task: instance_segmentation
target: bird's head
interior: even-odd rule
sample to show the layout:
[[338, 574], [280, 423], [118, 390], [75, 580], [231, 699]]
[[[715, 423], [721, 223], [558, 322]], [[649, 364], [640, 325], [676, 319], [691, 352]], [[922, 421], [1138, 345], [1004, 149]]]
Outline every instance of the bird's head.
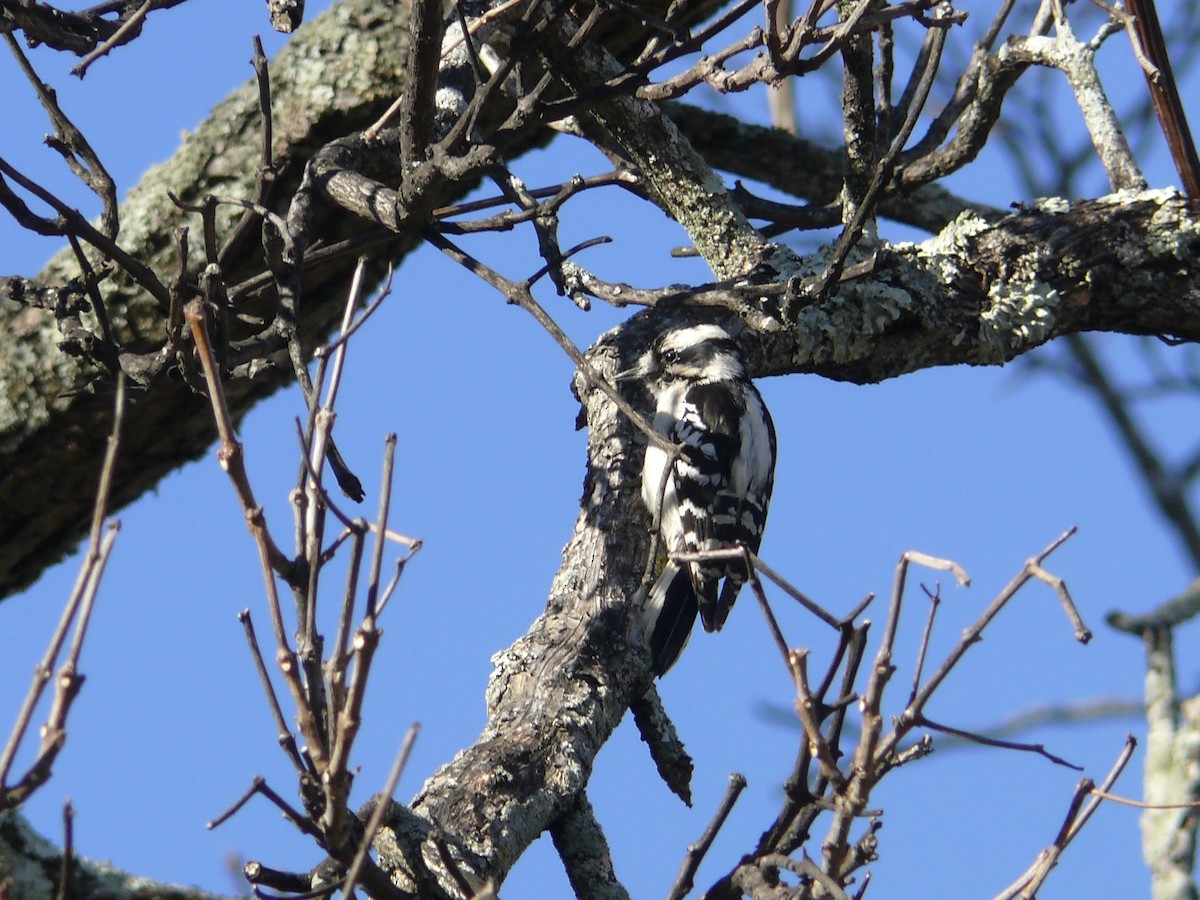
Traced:
[[621, 375], [640, 378], [651, 383], [665, 383], [681, 379], [695, 381], [718, 381], [745, 378], [745, 371], [737, 345], [725, 329], [715, 324], [695, 324], [674, 328], [662, 333], [642, 356], [634, 367]]

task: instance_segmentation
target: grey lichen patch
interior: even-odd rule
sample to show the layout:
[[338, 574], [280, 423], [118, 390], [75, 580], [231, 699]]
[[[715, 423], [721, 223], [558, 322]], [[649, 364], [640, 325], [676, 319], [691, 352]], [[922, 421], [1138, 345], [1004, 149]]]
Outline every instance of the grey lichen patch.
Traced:
[[[311, 109], [348, 109], [356, 106], [365, 98], [372, 97], [378, 100], [398, 92], [408, 36], [378, 10], [340, 6], [333, 9], [320, 30], [311, 32], [309, 41], [294, 42], [272, 63], [272, 80], [289, 86], [288, 95]], [[393, 78], [381, 78], [380, 73], [395, 73]], [[355, 60], [355, 65], [347, 66], [345, 60]], [[382, 63], [391, 57], [391, 64]]]
[[861, 312], [864, 324], [874, 334], [882, 333], [888, 326], [900, 318], [901, 314], [915, 309], [914, 297], [909, 291], [882, 282], [873, 282], [864, 285], [858, 294], [862, 302]]
[[1194, 267], [1200, 235], [1200, 221], [1193, 213], [1186, 198], [1175, 187], [1151, 190], [1121, 191], [1099, 198], [1096, 202], [1099, 206], [1132, 207], [1142, 204], [1152, 204], [1156, 207], [1145, 226], [1129, 241], [1117, 244], [1114, 249], [1117, 258], [1128, 268], [1138, 267], [1145, 253], [1156, 259], [1169, 259], [1183, 263], [1182, 269]]
[[[695, 182], [687, 181], [673, 185], [669, 199], [672, 204], [672, 213], [691, 238], [696, 248], [718, 278], [736, 278], [751, 272], [770, 251], [762, 237], [733, 203], [717, 179], [700, 169], [700, 176]], [[670, 170], [665, 170], [664, 178], [670, 176]]]
[[1135, 203], [1144, 203], [1149, 202], [1156, 203], [1160, 206], [1173, 201], [1179, 201], [1183, 199], [1177, 188], [1163, 188], [1150, 190], [1121, 190], [1096, 199], [1096, 204], [1101, 205], [1125, 206]]
[[315, 55], [310, 55], [306, 61], [308, 65], [296, 66], [291, 68], [288, 73], [289, 87], [308, 98], [315, 108], [327, 108], [332, 106], [337, 94], [337, 89], [330, 76], [330, 64]]
[[53, 885], [47, 873], [46, 861], [54, 858], [59, 852], [32, 829], [16, 810], [0, 811], [0, 871], [3, 875], [4, 897], [49, 897], [55, 894]]
[[983, 364], [1003, 364], [1025, 350], [1044, 342], [1049, 336], [1054, 323], [1054, 310], [1059, 302], [1058, 292], [1048, 284], [1040, 281], [1024, 282], [995, 282], [988, 290], [990, 305], [980, 313], [978, 348], [976, 362]]
[[0, 452], [10, 452], [21, 444], [30, 433], [43, 426], [53, 413], [66, 407], [69, 401], [59, 391], [45, 390], [45, 385], [74, 384], [80, 370], [80, 364], [73, 358], [59, 352], [47, 352], [46, 348], [55, 346], [60, 337], [57, 323], [52, 315], [41, 310], [7, 308], [0, 316], [0, 321], [9, 336], [0, 352]]
[[1151, 217], [1145, 238], [1146, 250], [1155, 258], [1169, 257], [1191, 266], [1195, 264], [1197, 244], [1200, 239], [1200, 223], [1185, 203], [1175, 193], [1174, 198], [1182, 201], [1177, 203], [1161, 204]]
[[[915, 310], [916, 302], [910, 292], [885, 282], [869, 279], [850, 281], [837, 294], [821, 305], [800, 309], [793, 331], [797, 345], [792, 359], [798, 364], [815, 363], [848, 363], [869, 356], [874, 341], [904, 314]], [[805, 269], [814, 271], [824, 264], [824, 254], [806, 262]]]
[[983, 218], [972, 211], [968, 210], [963, 212], [952, 222], [938, 234], [924, 242], [921, 246], [929, 257], [939, 256], [960, 257], [971, 249], [972, 240], [994, 227]]
[[975, 213], [969, 210], [962, 213], [938, 234], [919, 245], [897, 245], [896, 250], [905, 252], [916, 248], [924, 260], [926, 268], [938, 282], [949, 284], [958, 282], [965, 270], [969, 269], [977, 238], [991, 229], [992, 225]]
[[1038, 211], [1048, 215], [1064, 215], [1070, 212], [1071, 208], [1071, 204], [1067, 199], [1059, 197], [1042, 197], [1035, 200], [1033, 204], [1033, 208]]
[[[1005, 277], [992, 281], [987, 290], [988, 301], [980, 312], [974, 360], [978, 364], [1002, 364], [1027, 349], [1043, 342], [1050, 336], [1055, 320], [1054, 311], [1060, 299], [1056, 289], [1039, 276], [1049, 251], [1045, 246], [1036, 245], [1007, 263]], [[945, 284], [957, 284], [971, 268], [978, 251], [978, 238], [994, 226], [970, 212], [964, 212], [949, 227], [920, 246], [929, 270], [937, 280]], [[1069, 212], [1069, 203], [1050, 198], [1037, 201], [1040, 212], [1057, 215]], [[956, 345], [971, 340], [972, 334], [969, 328], [952, 339]]]

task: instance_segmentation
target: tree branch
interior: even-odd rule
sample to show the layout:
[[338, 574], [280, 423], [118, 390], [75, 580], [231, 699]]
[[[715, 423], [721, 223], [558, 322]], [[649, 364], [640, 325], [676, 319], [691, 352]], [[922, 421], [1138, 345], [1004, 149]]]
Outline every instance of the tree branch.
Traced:
[[1163, 809], [1146, 809], [1142, 815], [1143, 857], [1151, 871], [1153, 897], [1187, 899], [1198, 895], [1193, 875], [1197, 848], [1197, 821], [1193, 809], [1166, 808], [1173, 804], [1193, 801], [1200, 790], [1200, 764], [1194, 751], [1200, 732], [1200, 701], [1196, 697], [1181, 703], [1177, 689], [1172, 628], [1163, 626], [1147, 628], [1142, 635], [1147, 658], [1145, 693], [1148, 725], [1144, 778], [1144, 799], [1148, 804], [1163, 805]]
[[1172, 334], [1188, 339], [1200, 337], [1200, 274], [1186, 263], [1200, 250], [1200, 224], [1195, 207], [1172, 190], [1124, 194], [1069, 205], [1059, 200], [1021, 210], [994, 224], [967, 215], [922, 245], [902, 245], [880, 252], [874, 279], [845, 282], [828, 302], [801, 309], [797, 325], [789, 332], [751, 338], [750, 366], [756, 375], [812, 372], [839, 380], [867, 384], [928, 367], [949, 364], [995, 365], [1004, 363], [1059, 336], [1084, 331], [1112, 331], [1136, 334]]
[[6, 895], [23, 900], [56, 900], [60, 898], [109, 897], [127, 900], [226, 900], [219, 896], [196, 888], [166, 884], [118, 870], [108, 863], [97, 863], [75, 855], [69, 870], [71, 882], [70, 890], [63, 892], [59, 883], [62, 871], [62, 852], [36, 833], [16, 810], [0, 812], [0, 886], [9, 891]]
[[[44, 568], [72, 550], [87, 519], [87, 501], [102, 455], [108, 400], [90, 393], [97, 372], [59, 350], [61, 338], [52, 312], [18, 305], [28, 297], [56, 300], [80, 275], [74, 255], [64, 250], [35, 280], [0, 279], [0, 306], [0, 334], [8, 335], [0, 354], [0, 597], [30, 584]], [[300, 185], [306, 163], [315, 152], [375, 121], [404, 89], [410, 8], [383, 0], [346, 0], [305, 26], [271, 64], [274, 178], [272, 196], [286, 203]], [[181, 268], [178, 242], [166, 237], [193, 222], [168, 196], [198, 207], [214, 194], [237, 199], [258, 196], [262, 116], [256, 84], [249, 82], [218, 105], [169, 162], [150, 171], [120, 208], [122, 250], [166, 281], [166, 273], [176, 274], [185, 301], [194, 289], [188, 281], [205, 265], [199, 252]], [[184, 384], [163, 378], [161, 365], [152, 372], [153, 390], [130, 403], [126, 451], [114, 479], [113, 506], [117, 510], [155, 485], [169, 471], [205, 452], [214, 438], [205, 403]], [[418, 244], [417, 223], [395, 238], [382, 234], [357, 216], [324, 204], [310, 205], [309, 234], [320, 235], [324, 248], [344, 247], [343, 254], [312, 253], [321, 263], [304, 274], [305, 298], [298, 327], [310, 347], [336, 326], [361, 241], [370, 241], [381, 257], [401, 258]], [[111, 316], [123, 366], [146, 365], [137, 355], [159, 351], [166, 326], [162, 310], [122, 275], [103, 283], [106, 306], [123, 314]], [[238, 297], [247, 314], [274, 310], [269, 278], [262, 280], [262, 248], [247, 240], [227, 249], [219, 261], [227, 284], [248, 286]], [[235, 380], [226, 389], [235, 421], [257, 402], [291, 380], [284, 355], [254, 361], [254, 377]], [[459, 200], [467, 187], [439, 176], [425, 181], [416, 205], [431, 210]], [[640, 22], [622, 19], [602, 33], [611, 47], [637, 48], [646, 33]], [[544, 142], [547, 134], [528, 129], [508, 135], [504, 151], [515, 156]], [[243, 210], [225, 203], [215, 210], [217, 230], [231, 234]], [[283, 349], [275, 332], [230, 341], [231, 348], [254, 344]], [[711, 12], [716, 0], [690, 4], [678, 25], [696, 22]], [[360, 187], [372, 194], [375, 184], [346, 172], [351, 201]], [[387, 267], [378, 260], [368, 274], [377, 281]], [[359, 212], [373, 213], [368, 197]]]
[[575, 895], [580, 900], [629, 900], [629, 894], [616, 878], [607, 842], [585, 793], [580, 792], [574, 804], [550, 829], [552, 839], [562, 859]]
[[[0, 459], [0, 596], [29, 584], [48, 565], [72, 550], [87, 520], [87, 504], [103, 452], [110, 398], [88, 391], [96, 373], [85, 364], [61, 352], [54, 314], [6, 302], [17, 298], [7, 289], [0, 303], [0, 332], [8, 336], [0, 349]], [[330, 139], [370, 122], [402, 88], [405, 47], [396, 40], [399, 10], [384, 0], [348, 0], [302, 29], [271, 64], [278, 196], [287, 196], [296, 187], [307, 155]], [[261, 148], [259, 95], [250, 81], [215, 108], [212, 115], [188, 136], [171, 162], [151, 170], [120, 208], [121, 244], [127, 253], [160, 274], [179, 270], [178, 247], [169, 237], [173, 228], [187, 225], [189, 216], [172, 203], [166, 192], [196, 204], [209, 193], [253, 197]], [[204, 454], [215, 436], [204, 400], [176, 380], [161, 379], [148, 394], [132, 396], [126, 423], [126, 451], [114, 476], [113, 509], [130, 503], [180, 464]], [[121, 276], [103, 284], [105, 298], [119, 342], [132, 354], [160, 346], [166, 330], [162, 312], [155, 301]], [[341, 299], [355, 261], [352, 255], [310, 274], [303, 321], [306, 337], [327, 334], [340, 316]], [[235, 419], [290, 379], [290, 373], [264, 366], [258, 378], [230, 383], [227, 393]], [[261, 269], [261, 247], [249, 241], [221, 262], [231, 284]], [[40, 285], [65, 286], [80, 275], [74, 255], [67, 251], [56, 257], [37, 278]], [[363, 233], [364, 226], [344, 216], [327, 228], [331, 238]], [[228, 232], [242, 210], [226, 207], [217, 210], [218, 223]], [[348, 30], [356, 31], [354, 55], [342, 51]], [[376, 65], [361, 66], [368, 56]]]

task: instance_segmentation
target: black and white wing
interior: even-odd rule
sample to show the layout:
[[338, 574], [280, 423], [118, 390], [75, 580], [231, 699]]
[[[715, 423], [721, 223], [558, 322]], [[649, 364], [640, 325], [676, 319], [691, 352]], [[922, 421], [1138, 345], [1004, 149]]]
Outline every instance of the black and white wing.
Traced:
[[[655, 426], [681, 450], [668, 478], [662, 478], [670, 456], [658, 447], [648, 448], [642, 489], [649, 509], [658, 514], [664, 553], [695, 553], [744, 545], [756, 553], [760, 544], [773, 482], [775, 443], [773, 424], [758, 392], [747, 379], [677, 384], [660, 395]], [[650, 593], [643, 613], [656, 674], [661, 675], [672, 665], [686, 643], [698, 613], [706, 632], [721, 629], [747, 575], [741, 561], [717, 560], [681, 564], [668, 560]]]

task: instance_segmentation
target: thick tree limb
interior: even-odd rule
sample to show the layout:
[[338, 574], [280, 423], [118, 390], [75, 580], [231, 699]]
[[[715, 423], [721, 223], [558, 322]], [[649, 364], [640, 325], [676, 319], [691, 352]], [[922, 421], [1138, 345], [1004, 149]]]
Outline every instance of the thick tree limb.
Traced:
[[1132, 615], [1113, 610], [1106, 615], [1106, 622], [1115, 629], [1138, 636], [1143, 636], [1153, 629], [1163, 629], [1168, 630], [1188, 622], [1200, 612], [1200, 581], [1194, 581], [1179, 594], [1165, 601], [1155, 608], [1141, 615]]
[[[0, 278], [0, 409], [0, 598], [30, 584], [43, 569], [70, 551], [81, 535], [107, 429], [108, 399], [88, 393], [95, 373], [58, 349], [61, 336], [51, 311], [3, 301], [37, 297], [50, 310], [79, 275], [74, 258], [64, 251], [33, 281]], [[274, 119], [274, 197], [288, 199], [299, 185], [305, 163], [317, 150], [374, 122], [401, 92], [409, 52], [408, 7], [381, 0], [344, 0], [305, 27], [270, 66]], [[198, 207], [210, 196], [242, 200], [254, 196], [261, 150], [261, 118], [256, 87], [250, 82], [229, 96], [185, 141], [171, 161], [148, 172], [120, 209], [122, 249], [164, 279], [180, 269], [174, 229], [199, 226], [198, 217], [179, 210], [167, 193]], [[133, 396], [128, 414], [126, 451], [114, 479], [114, 509], [134, 500], [174, 468], [203, 454], [215, 438], [205, 404], [183, 384], [163, 379], [144, 397]], [[105, 283], [105, 296], [118, 341], [127, 351], [143, 353], [160, 347], [166, 327], [160, 306], [120, 276]], [[320, 341], [338, 321], [340, 300], [354, 268], [354, 252], [306, 268], [300, 330], [307, 342]], [[237, 417], [293, 377], [287, 365], [261, 367], [253, 380], [239, 380], [226, 388], [231, 409]], [[367, 233], [367, 223], [345, 212], [324, 207], [309, 228], [327, 246]], [[262, 272], [261, 247], [244, 240], [222, 258], [223, 274], [230, 285]], [[450, 204], [464, 193], [466, 186], [437, 178], [427, 181], [415, 206], [426, 209]], [[612, 46], [633, 45], [644, 32], [638, 22], [624, 18], [603, 33]], [[410, 230], [378, 248], [397, 259], [419, 242]], [[519, 155], [547, 138], [533, 131], [517, 136], [505, 151]], [[681, 23], [697, 21], [713, 9], [713, 0], [691, 4]], [[217, 212], [217, 225], [228, 234], [240, 210], [222, 206]], [[193, 272], [199, 265], [199, 253], [190, 260]]]
[[25, 900], [57, 900], [61, 897], [104, 897], [116, 900], [222, 900], [219, 896], [196, 888], [162, 884], [118, 870], [107, 864], [76, 857], [71, 867], [71, 889], [61, 894], [59, 882], [62, 866], [61, 851], [35, 833], [16, 810], [0, 812], [0, 895]]
[[551, 827], [551, 836], [563, 862], [576, 897], [580, 900], [629, 900], [629, 894], [615, 878], [608, 844], [586, 793], [580, 792], [574, 805]]
[[[382, 867], [413, 872], [412, 859], [432, 860], [432, 837], [439, 836], [455, 849], [456, 859], [476, 880], [502, 882], [510, 866], [547, 827], [571, 810], [590, 775], [595, 755], [622, 719], [631, 701], [645, 692], [650, 676], [647, 653], [633, 650], [627, 601], [640, 581], [649, 542], [647, 516], [640, 501], [639, 472], [644, 438], [601, 390], [589, 388], [579, 376], [576, 387], [588, 416], [589, 460], [581, 511], [545, 610], [526, 635], [498, 656], [487, 694], [489, 720], [480, 738], [427, 781], [406, 815], [393, 820], [391, 832], [377, 842]], [[594, 370], [610, 375], [629, 366], [662, 322], [660, 317], [642, 316], [607, 335], [588, 355]], [[419, 871], [401, 887], [416, 888]], [[449, 897], [458, 895], [442, 880]]]
[[[846, 381], [872, 382], [936, 364], [1001, 364], [1057, 336], [1090, 330], [1200, 337], [1199, 276], [1189, 264], [1200, 247], [1200, 224], [1192, 207], [1170, 191], [1117, 195], [1092, 202], [1025, 209], [993, 225], [973, 216], [961, 219], [923, 246], [905, 245], [884, 252], [874, 279], [847, 283], [827, 303], [802, 310], [796, 329], [761, 344], [750, 363], [758, 374], [810, 371]], [[53, 347], [56, 336], [46, 314], [27, 309], [10, 316], [12, 340], [0, 349], [6, 404], [0, 407], [0, 451], [11, 454], [0, 489], [0, 585], [10, 590], [30, 580], [46, 563], [46, 544], [66, 550], [81, 517], [67, 473], [81, 468], [91, 480], [94, 450], [85, 438], [107, 416], [108, 400], [83, 394], [62, 400], [62, 392], [83, 388], [87, 373]], [[212, 434], [201, 403], [180, 387], [164, 384], [130, 412], [129, 453], [117, 477], [115, 498], [126, 503], [172, 467], [204, 451]], [[240, 412], [281, 383], [283, 376], [268, 374], [254, 382], [235, 385], [230, 392]], [[124, 328], [134, 333], [152, 334], [157, 307], [135, 294]], [[312, 303], [309, 310], [324, 328], [337, 316], [336, 303], [325, 310]], [[310, 282], [311, 294], [332, 273], [317, 271]], [[126, 232], [148, 223], [131, 216]], [[148, 203], [147, 216], [164, 210]]]
[[[94, 372], [58, 349], [59, 333], [52, 313], [12, 304], [9, 292], [25, 286], [8, 284], [0, 308], [0, 461], [0, 596], [30, 584], [44, 568], [69, 551], [81, 535], [103, 448], [112, 401], [87, 391]], [[274, 96], [276, 184], [281, 193], [295, 187], [306, 158], [323, 143], [370, 122], [400, 91], [406, 44], [403, 22], [407, 9], [382, 0], [347, 0], [307, 26], [270, 66]], [[233, 93], [186, 140], [171, 161], [150, 171], [120, 209], [124, 250], [160, 274], [179, 269], [172, 229], [200, 223], [174, 206], [166, 192], [197, 204], [208, 194], [245, 199], [252, 196], [262, 146], [258, 91], [249, 83]], [[114, 480], [113, 504], [117, 509], [141, 495], [172, 469], [203, 454], [215, 437], [205, 402], [177, 381], [162, 380], [148, 395], [131, 396], [125, 451]], [[158, 305], [123, 278], [105, 289], [119, 339], [127, 349], [142, 351], [161, 344], [166, 327]], [[351, 256], [309, 275], [310, 300], [304, 311], [306, 336], [325, 335], [338, 317], [344, 291], [321, 288], [347, 280], [355, 259]], [[230, 385], [230, 399], [237, 416], [290, 379], [289, 372], [267, 368], [258, 378]], [[70, 252], [58, 255], [39, 276], [38, 286], [64, 286], [79, 274]], [[224, 268], [234, 278], [260, 270], [262, 250], [246, 241]], [[364, 228], [348, 220], [331, 234], [346, 236]], [[225, 210], [218, 217], [226, 227], [240, 211]]]
[[[843, 151], [824, 148], [780, 129], [751, 124], [732, 116], [681, 103], [669, 103], [664, 106], [671, 119], [712, 166], [735, 175], [760, 181], [813, 204], [825, 204], [836, 200], [842, 179]], [[963, 212], [971, 211], [986, 217], [1003, 215], [1003, 211], [983, 204], [975, 204], [956, 196], [938, 184], [927, 184], [906, 195], [885, 195], [878, 207], [878, 215], [934, 233], [941, 230]]]
[[[56, 49], [68, 51], [81, 56], [92, 52], [105, 42], [125, 43], [138, 36], [141, 30], [140, 19], [146, 12], [139, 3], [102, 4], [76, 12], [66, 12], [46, 3], [15, 0], [0, 0], [0, 32], [11, 33], [19, 30], [30, 43], [43, 43]], [[186, 0], [158, 0], [153, 9], [166, 9], [180, 4]]]
[[796, 329], [760, 339], [750, 365], [756, 375], [812, 372], [839, 380], [870, 383], [932, 366], [960, 364], [1000, 365], [1056, 337], [1087, 330], [1170, 336], [1192, 340], [1200, 338], [1200, 273], [1194, 265], [1200, 250], [1200, 219], [1197, 208], [1172, 190], [1119, 194], [1071, 205], [1059, 200], [1024, 209], [993, 224], [964, 215], [936, 237], [919, 245], [896, 245], [882, 252], [872, 278], [845, 283], [829, 302], [802, 309]]

